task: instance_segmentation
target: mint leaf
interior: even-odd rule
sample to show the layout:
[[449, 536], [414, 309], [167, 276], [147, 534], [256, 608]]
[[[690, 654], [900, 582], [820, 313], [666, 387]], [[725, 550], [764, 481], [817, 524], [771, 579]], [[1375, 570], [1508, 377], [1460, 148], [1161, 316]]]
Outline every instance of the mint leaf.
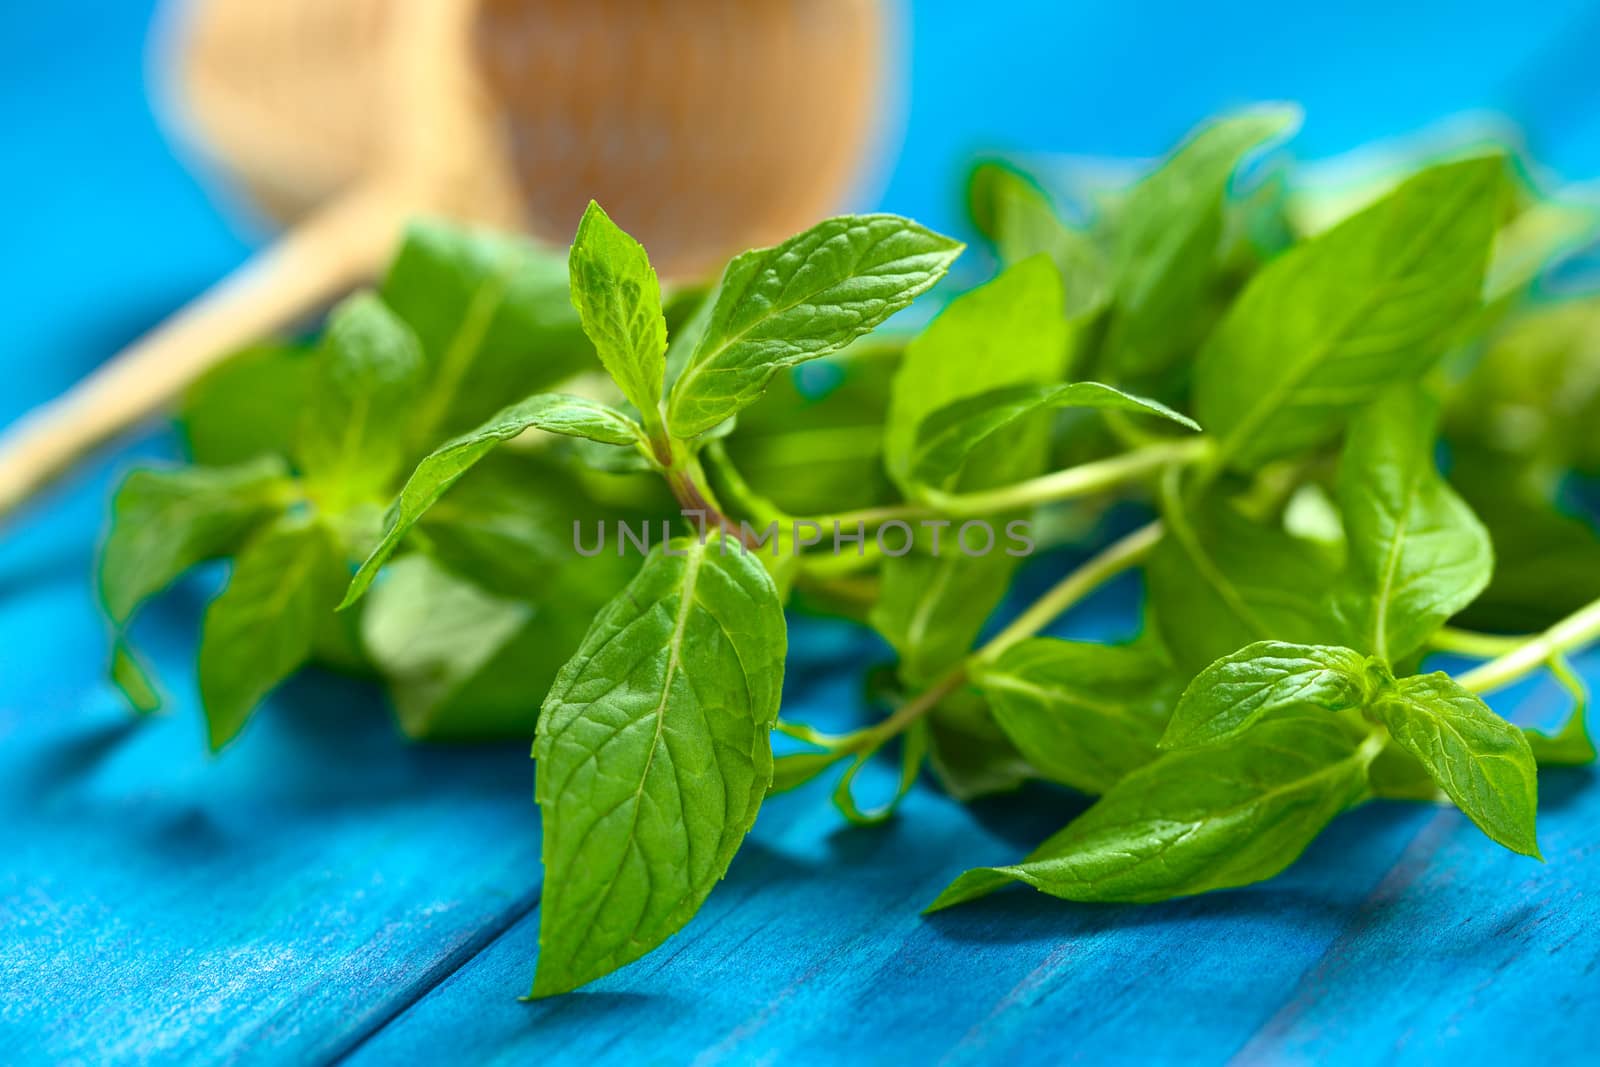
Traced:
[[1159, 745], [1164, 749], [1195, 748], [1230, 740], [1270, 714], [1309, 706], [1333, 712], [1362, 708], [1369, 695], [1365, 656], [1346, 648], [1261, 641], [1217, 661], [1198, 674], [1182, 694]]
[[956, 691], [938, 704], [929, 717], [929, 767], [946, 793], [962, 802], [1017, 789], [1041, 774], [1021, 754], [996, 721], [988, 702], [974, 690]]
[[1435, 803], [1448, 800], [1420, 762], [1402, 747], [1390, 740], [1379, 752], [1368, 769], [1368, 785], [1373, 797]]
[[422, 354], [414, 333], [373, 294], [359, 294], [336, 307], [317, 355], [295, 453], [311, 494], [335, 510], [383, 494], [405, 457], [404, 432], [422, 373]]
[[115, 626], [126, 627], [143, 600], [167, 587], [173, 580], [202, 561], [229, 554], [286, 505], [294, 489], [283, 461], [273, 457], [263, 457], [237, 466], [221, 468], [202, 467], [136, 470], [126, 477], [113, 497], [110, 528], [101, 550], [98, 572], [100, 600]]
[[1115, 284], [1114, 308], [1106, 346], [1111, 365], [1135, 379], [1160, 373], [1193, 349], [1207, 323], [1206, 304], [1214, 302], [1229, 182], [1243, 159], [1265, 142], [1291, 132], [1301, 121], [1297, 107], [1275, 107], [1215, 120], [1196, 132], [1153, 172], [1133, 187], [1117, 217], [1112, 261]]
[[835, 351], [879, 325], [940, 279], [964, 246], [896, 215], [861, 215], [830, 219], [774, 247], [746, 252], [730, 262], [722, 278], [706, 328], [670, 394], [668, 424], [678, 438], [693, 438], [711, 429], [760, 397], [774, 371]]
[[1541, 766], [1582, 766], [1593, 764], [1597, 757], [1596, 746], [1589, 732], [1583, 708], [1579, 707], [1572, 712], [1561, 728], [1554, 733], [1525, 729], [1524, 733], [1537, 764]]
[[406, 436], [412, 455], [483, 422], [512, 399], [544, 391], [594, 364], [594, 352], [570, 299], [566, 258], [521, 236], [488, 232], [434, 220], [414, 221], [380, 288], [383, 300], [418, 336], [424, 357], [426, 386]]
[[598, 616], [574, 658], [562, 669], [542, 708], [536, 745], [538, 800], [543, 817], [545, 885], [540, 917], [540, 954], [532, 995], [538, 997], [571, 990], [640, 957], [685, 925], [722, 877], [755, 817], [773, 775], [769, 733], [778, 712], [786, 639], [778, 595], [761, 563], [725, 543], [681, 539], [651, 553], [635, 581]]
[[[1069, 329], [1063, 317], [1061, 290], [1056, 272], [1048, 259], [1037, 256], [1007, 269], [991, 281], [953, 300], [925, 331], [910, 343], [892, 384], [885, 434], [885, 457], [891, 476], [904, 490], [912, 487], [917, 430], [928, 416], [954, 402], [1004, 386], [1057, 383], [1065, 371]], [[1044, 459], [1045, 436], [1038, 427], [1021, 438], [1008, 435], [987, 450], [986, 459], [969, 472], [968, 487], [983, 488], [1006, 484], [1036, 472]]]
[[1367, 755], [1338, 723], [1296, 718], [1266, 722], [1227, 746], [1166, 753], [1123, 779], [1086, 812], [1017, 865], [969, 870], [946, 888], [927, 910], [935, 911], [979, 897], [1011, 881], [1020, 881], [1052, 896], [1075, 901], [1150, 902], [1261, 881], [1285, 869], [1336, 814], [1358, 801], [1364, 792]]
[[1488, 584], [1494, 565], [1488, 532], [1437, 472], [1433, 459], [1438, 406], [1417, 387], [1401, 387], [1388, 392], [1359, 415], [1351, 425], [1339, 471], [1338, 496], [1349, 541], [1347, 573], [1338, 608], [1361, 646], [1393, 663], [1419, 648], [1445, 621], [1471, 603]]
[[1539, 858], [1536, 836], [1537, 776], [1533, 753], [1522, 731], [1493, 713], [1481, 700], [1442, 672], [1400, 679], [1382, 693], [1372, 708], [1397, 744], [1418, 759], [1439, 787], [1492, 840], [1518, 853]]
[[1130, 772], [1155, 758], [1162, 725], [1178, 694], [1178, 682], [1169, 665], [1143, 647], [1114, 646], [1038, 638], [1022, 641], [973, 673], [972, 679], [990, 703], [995, 720], [1025, 758], [1043, 777], [1089, 793], [1104, 793]]
[[1158, 402], [1133, 395], [1097, 382], [1081, 382], [1065, 384], [1005, 387], [965, 398], [932, 412], [919, 426], [911, 461], [912, 477], [918, 482], [939, 487], [953, 478], [973, 451], [998, 432], [1037, 412], [1076, 407], [1111, 409], [1156, 416], [1197, 431], [1201, 428], [1194, 421]]
[[1580, 299], [1539, 305], [1504, 325], [1472, 369], [1471, 374], [1454, 388], [1449, 429], [1453, 440], [1473, 443], [1504, 458], [1519, 458], [1549, 467], [1570, 468], [1593, 473], [1600, 470], [1600, 446], [1592, 429], [1600, 413], [1600, 297], [1590, 295]]
[[891, 381], [902, 349], [870, 341], [851, 346], [831, 358], [827, 369], [838, 373], [822, 390], [809, 386], [806, 366], [777, 374], [762, 399], [739, 414], [736, 430], [724, 441], [725, 453], [747, 484], [787, 514], [804, 515], [869, 506], [894, 498], [882, 465], [884, 420]]
[[569, 258], [572, 301], [604, 367], [629, 401], [639, 410], [649, 428], [659, 420], [667, 336], [658, 279], [641, 244], [614, 224], [597, 203], [591, 200], [577, 231]]
[[943, 546], [937, 554], [912, 553], [884, 561], [880, 591], [869, 613], [870, 624], [890, 643], [899, 658], [901, 679], [914, 687], [930, 683], [968, 653], [984, 623], [999, 602], [1017, 562], [998, 547], [987, 556], [965, 557], [955, 545], [956, 527], [943, 530]]
[[[384, 676], [402, 729], [410, 737], [438, 739], [456, 734], [476, 736], [497, 732], [509, 737], [529, 730], [533, 716], [526, 707], [503, 716], [474, 714], [450, 715], [450, 700], [511, 643], [534, 615], [531, 605], [496, 597], [449, 573], [424, 555], [413, 554], [394, 561], [386, 581], [373, 591], [362, 617], [362, 644]], [[559, 656], [544, 677], [548, 683], [560, 661]]]
[[1212, 496], [1190, 511], [1167, 511], [1168, 534], [1157, 547], [1147, 565], [1150, 597], [1158, 630], [1179, 667], [1191, 674], [1255, 641], [1273, 639], [1313, 645], [1326, 638], [1330, 614], [1327, 591], [1338, 581], [1339, 560], [1321, 545], [1292, 536], [1279, 527], [1250, 518], [1228, 500]]
[[340, 608], [360, 598], [410, 529], [456, 481], [500, 444], [532, 429], [596, 440], [615, 445], [635, 444], [643, 440], [639, 428], [625, 415], [597, 401], [559, 394], [534, 395], [507, 408], [478, 428], [442, 444], [420, 462], [389, 511], [382, 538], [355, 575]]
[[1070, 228], [1058, 217], [1044, 192], [1018, 173], [1002, 165], [990, 163], [975, 168], [969, 182], [969, 200], [975, 220], [993, 243], [1003, 266], [1013, 265], [1039, 254], [1047, 255], [1057, 267], [1063, 291], [1065, 314], [1069, 320], [1084, 321], [1104, 308], [1111, 291], [1110, 267], [1106, 255], [1089, 234]]
[[[1600, 597], [1600, 541], [1593, 523], [1568, 512], [1564, 482], [1552, 480], [1550, 468], [1544, 460], [1531, 461], [1481, 446], [1475, 441], [1452, 436], [1450, 481], [1489, 532], [1496, 560], [1489, 587], [1455, 619], [1457, 624], [1492, 632], [1529, 632], [1543, 629]], [[1505, 426], [1516, 425], [1515, 417], [1499, 421], [1499, 412], [1478, 412], [1478, 416]]]
[[846, 757], [847, 753], [827, 751], [789, 753], [775, 758], [773, 777], [768, 792], [772, 795], [791, 790], [811, 781]]
[[[397, 559], [367, 601], [361, 616], [362, 646], [382, 674], [402, 729], [409, 737], [431, 740], [480, 740], [493, 737], [526, 739], [533, 731], [538, 713], [527, 697], [547, 689], [559, 669], [578, 646], [598, 606], [592, 596], [573, 603], [560, 596], [535, 604], [493, 594], [443, 569], [436, 561], [419, 553]], [[546, 556], [546, 566], [553, 569], [556, 563]]]
[[207, 607], [199, 652], [199, 683], [212, 751], [217, 751], [238, 733], [257, 704], [275, 687], [307, 661], [316, 632], [333, 607], [346, 576], [342, 552], [325, 526], [300, 518], [285, 518], [263, 531], [239, 553], [226, 589]]
[[[926, 417], [952, 403], [998, 387], [1057, 381], [1065, 369], [1069, 328], [1062, 314], [1059, 279], [1050, 261], [1040, 255], [1010, 268], [991, 281], [954, 300], [926, 330], [909, 344], [891, 385], [884, 444], [889, 475], [904, 489], [913, 489], [916, 431]], [[940, 529], [920, 529], [917, 551], [883, 561], [881, 592], [869, 619], [900, 654], [902, 679], [914, 685], [930, 682], [969, 650], [982, 624], [1000, 600], [1017, 563], [999, 543], [986, 555], [968, 558], [956, 545], [959, 523]], [[1049, 428], [1037, 422], [998, 429], [967, 461], [958, 484], [973, 489], [1004, 485], [1039, 472], [1045, 462]], [[990, 523], [999, 535], [1005, 523]]]
[[268, 455], [287, 456], [308, 398], [315, 361], [306, 345], [268, 342], [241, 350], [205, 374], [183, 393], [177, 417], [190, 459], [200, 466], [230, 466]]
[[[592, 499], [583, 489], [580, 479], [544, 457], [502, 448], [478, 463], [421, 517], [416, 528], [423, 551], [444, 567], [492, 594], [581, 612], [586, 623], [637, 571], [638, 559], [619, 555], [611, 539], [595, 556], [580, 556], [575, 547], [575, 533], [586, 547], [595, 544], [598, 529], [614, 532], [616, 521], [637, 530], [647, 523], [654, 534], [668, 514]], [[558, 654], [562, 663], [577, 646], [576, 638]]]
[[149, 671], [129, 645], [119, 638], [114, 640], [109, 674], [113, 683], [136, 712], [142, 715], [153, 713], [161, 707], [162, 700]]
[[1319, 444], [1338, 431], [1343, 420], [1391, 384], [1416, 379], [1437, 359], [1461, 323], [1479, 304], [1484, 268], [1500, 205], [1503, 161], [1497, 156], [1433, 166], [1410, 179], [1377, 203], [1271, 262], [1251, 281], [1206, 343], [1196, 367], [1196, 418], [1219, 439], [1220, 456], [1241, 470]]

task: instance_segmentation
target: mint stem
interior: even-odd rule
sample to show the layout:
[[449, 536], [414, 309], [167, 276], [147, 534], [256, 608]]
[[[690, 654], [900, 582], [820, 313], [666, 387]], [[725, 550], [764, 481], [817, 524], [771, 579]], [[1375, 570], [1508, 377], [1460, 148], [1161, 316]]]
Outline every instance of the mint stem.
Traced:
[[1564, 653], [1588, 644], [1600, 637], [1600, 599], [1560, 621], [1542, 633], [1526, 640], [1515, 648], [1493, 660], [1465, 672], [1455, 679], [1462, 687], [1480, 694], [1505, 687]]
[[948, 493], [932, 490], [924, 492], [925, 503], [940, 513], [954, 517], [992, 514], [1031, 505], [1080, 497], [1102, 492], [1160, 471], [1170, 466], [1193, 463], [1207, 455], [1211, 444], [1206, 438], [1197, 437], [1186, 440], [1153, 444], [1110, 458], [1077, 465], [1043, 476], [994, 490], [969, 493]]
[[1036, 601], [1016, 619], [974, 654], [974, 660], [991, 661], [1020, 641], [1032, 636], [1113, 577], [1143, 560], [1161, 539], [1164, 530], [1161, 522], [1155, 521], [1123, 537], [1065, 577]]

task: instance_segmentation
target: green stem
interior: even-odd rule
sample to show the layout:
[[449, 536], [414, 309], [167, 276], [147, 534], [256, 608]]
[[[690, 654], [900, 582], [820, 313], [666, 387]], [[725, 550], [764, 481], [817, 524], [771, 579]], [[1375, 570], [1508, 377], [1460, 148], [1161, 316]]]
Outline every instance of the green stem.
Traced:
[[846, 750], [856, 752], [869, 751], [882, 745], [930, 712], [939, 702], [966, 682], [966, 665], [962, 664], [946, 674], [928, 688], [901, 706], [889, 717], [872, 727], [849, 736], [851, 742]]
[[947, 493], [935, 490], [925, 490], [924, 498], [927, 504], [940, 513], [954, 518], [991, 514], [1039, 504], [1097, 494], [1160, 471], [1171, 465], [1194, 463], [1209, 453], [1210, 441], [1197, 437], [1185, 440], [1148, 445], [1114, 457], [1073, 466], [1057, 472], [994, 490], [969, 493]]
[[738, 541], [748, 549], [760, 547], [751, 539], [746, 537], [743, 528], [725, 515], [708, 484], [698, 458], [691, 453], [681, 452], [673, 456], [673, 463], [663, 471], [670, 488], [684, 512], [694, 512], [701, 515], [702, 529], [713, 526], [721, 530], [725, 536]]
[[1163, 536], [1163, 525], [1156, 520], [1115, 542], [1060, 581], [973, 655], [974, 661], [990, 661], [1020, 641], [1032, 636], [1113, 577], [1142, 561]]
[[1600, 599], [1560, 621], [1542, 633], [1526, 640], [1497, 658], [1457, 676], [1455, 680], [1465, 688], [1480, 694], [1502, 688], [1519, 680], [1555, 657], [1600, 639]]
[[[1113, 577], [1144, 559], [1162, 537], [1161, 522], [1152, 522], [1115, 542], [1061, 580], [1002, 631], [939, 680], [896, 710], [890, 717], [869, 728], [842, 735], [821, 735], [812, 730], [806, 740], [841, 753], [857, 753], [877, 748], [931, 711], [939, 702], [967, 681], [969, 667], [992, 660], [1017, 642], [1029, 638]], [[796, 731], [809, 728], [795, 726], [787, 731], [798, 737]]]
[[1443, 627], [1428, 641], [1433, 650], [1483, 658], [1491, 658], [1505, 654], [1519, 647], [1530, 639], [1527, 635], [1513, 636], [1487, 634], [1447, 627]]

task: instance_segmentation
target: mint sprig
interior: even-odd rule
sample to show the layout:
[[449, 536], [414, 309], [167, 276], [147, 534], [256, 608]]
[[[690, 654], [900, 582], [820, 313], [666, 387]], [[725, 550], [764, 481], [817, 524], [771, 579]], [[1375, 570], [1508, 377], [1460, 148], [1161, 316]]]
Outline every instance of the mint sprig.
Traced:
[[[975, 172], [970, 203], [1000, 268], [991, 279], [951, 298], [925, 328], [864, 339], [941, 280], [964, 246], [896, 215], [842, 216], [732, 260], [713, 289], [663, 290], [641, 245], [591, 203], [565, 260], [519, 242], [428, 225], [412, 232], [380, 291], [351, 298], [312, 351], [259, 349], [196, 389], [190, 427], [200, 466], [131, 475], [117, 495], [100, 578], [114, 630], [112, 676], [142, 711], [157, 693], [132, 644], [137, 606], [204, 560], [232, 558], [232, 577], [204, 622], [199, 675], [213, 746], [227, 744], [277, 682], [314, 659], [368, 672], [388, 684], [402, 727], [417, 737], [534, 736], [545, 880], [533, 996], [567, 992], [641, 957], [685, 926], [725, 874], [767, 795], [828, 776], [842, 817], [861, 824], [889, 818], [925, 767], [962, 801], [1038, 779], [1099, 797], [1088, 810], [1025, 857], [956, 876], [930, 909], [951, 907], [1017, 881], [1064, 900], [1148, 902], [1258, 882], [1283, 870], [1338, 813], [1376, 797], [1451, 802], [1501, 846], [1535, 857], [1538, 765], [1593, 761], [1584, 689], [1566, 657], [1600, 638], [1599, 537], [1560, 505], [1562, 479], [1600, 474], [1592, 431], [1599, 306], [1592, 297], [1525, 307], [1536, 271], [1592, 235], [1592, 218], [1511, 181], [1505, 158], [1484, 153], [1418, 168], [1311, 233], [1287, 168], [1260, 175], [1252, 161], [1297, 123], [1292, 110], [1270, 107], [1209, 122], [1129, 189], [1082, 204], [1069, 224], [1047, 184], [993, 163]], [[877, 629], [897, 660], [871, 689], [885, 714], [842, 734], [779, 715], [789, 609], [836, 614]], [[1146, 627], [1130, 644], [1069, 641], [1046, 635], [1057, 619], [1119, 577], [1135, 573], [1146, 588]], [[1483, 696], [1544, 668], [1573, 693], [1574, 715], [1554, 733], [1520, 729], [1494, 713]], [[1041, 595], [994, 620], [1023, 557], [1037, 547], [1078, 556]], [[649, 524], [651, 552], [578, 551], [606, 520]], [[891, 752], [900, 772], [891, 797], [870, 807], [852, 793], [860, 770]], [[304, 420], [254, 412], [244, 393], [297, 398]], [[964, 551], [969, 523], [1015, 537], [988, 552]], [[1480, 661], [1452, 676], [1424, 661], [1438, 650]]]

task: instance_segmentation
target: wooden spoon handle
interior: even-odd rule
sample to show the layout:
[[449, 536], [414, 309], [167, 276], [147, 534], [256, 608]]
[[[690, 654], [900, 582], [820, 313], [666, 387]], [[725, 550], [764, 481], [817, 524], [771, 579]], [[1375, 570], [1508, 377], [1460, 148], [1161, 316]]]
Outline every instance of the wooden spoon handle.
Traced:
[[305, 221], [127, 349], [123, 350], [62, 396], [31, 411], [0, 436], [0, 517], [8, 514], [90, 452], [156, 412], [202, 374], [238, 348], [289, 325], [378, 271], [406, 214], [397, 196], [377, 187], [353, 191]]

